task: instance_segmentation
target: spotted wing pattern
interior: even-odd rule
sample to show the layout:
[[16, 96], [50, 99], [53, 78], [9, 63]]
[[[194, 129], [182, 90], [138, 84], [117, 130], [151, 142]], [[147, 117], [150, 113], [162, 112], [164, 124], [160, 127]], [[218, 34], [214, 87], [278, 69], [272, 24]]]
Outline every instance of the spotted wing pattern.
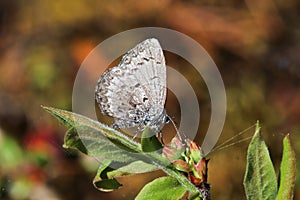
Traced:
[[167, 116], [164, 111], [164, 107], [166, 96], [166, 71], [165, 60], [162, 49], [157, 39], [151, 38], [140, 43], [130, 50], [123, 56], [121, 61], [118, 66], [111, 68], [104, 72], [98, 81], [96, 88], [96, 99], [102, 112], [107, 115], [115, 118], [115, 121], [113, 125], [116, 128], [125, 128], [137, 126], [143, 128], [147, 125], [156, 131], [158, 131], [161, 124], [165, 123]]

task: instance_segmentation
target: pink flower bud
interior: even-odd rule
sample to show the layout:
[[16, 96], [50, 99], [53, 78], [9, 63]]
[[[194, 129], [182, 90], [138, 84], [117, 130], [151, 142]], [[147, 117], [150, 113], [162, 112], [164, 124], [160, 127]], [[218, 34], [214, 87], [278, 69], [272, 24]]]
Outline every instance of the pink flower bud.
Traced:
[[175, 167], [177, 169], [184, 172], [188, 172], [190, 171], [190, 167], [189, 166], [185, 161], [181, 160], [175, 160], [173, 163], [173, 164]]

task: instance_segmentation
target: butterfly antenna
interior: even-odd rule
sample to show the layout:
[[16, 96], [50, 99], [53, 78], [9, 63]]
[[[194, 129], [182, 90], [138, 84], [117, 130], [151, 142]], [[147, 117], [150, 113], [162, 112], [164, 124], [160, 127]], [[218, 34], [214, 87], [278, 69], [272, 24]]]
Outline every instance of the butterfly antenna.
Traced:
[[[176, 130], [177, 135], [181, 142], [182, 141], [184, 141], [182, 139], [182, 135], [181, 134], [177, 128], [176, 124], [175, 123], [171, 117], [169, 117], [169, 119], [173, 125], [175, 130]], [[184, 139], [188, 138], [187, 137], [183, 132]]]
[[233, 143], [226, 145], [223, 146], [212, 150], [210, 153], [218, 151], [232, 146], [249, 140], [253, 137], [252, 136], [248, 136], [250, 137], [245, 138]]
[[226, 140], [226, 141], [219, 145], [210, 152], [211, 153], [215, 151], [219, 151], [220, 150], [234, 145], [245, 141], [249, 140], [252, 136], [242, 139], [236, 142], [234, 142], [230, 144], [227, 144], [230, 142], [246, 132], [255, 126], [257, 125], [255, 124], [251, 126], [240, 132], [236, 135]]

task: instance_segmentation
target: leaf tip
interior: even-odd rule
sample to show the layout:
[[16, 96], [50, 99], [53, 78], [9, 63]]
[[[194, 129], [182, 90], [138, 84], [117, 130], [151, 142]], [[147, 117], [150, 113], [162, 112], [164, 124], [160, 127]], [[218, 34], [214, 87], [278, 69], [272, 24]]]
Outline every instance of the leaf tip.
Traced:
[[261, 131], [261, 128], [259, 124], [259, 121], [257, 120], [255, 131], [254, 137], [257, 136], [259, 136]]
[[40, 105], [42, 109], [48, 110], [49, 108], [49, 107], [42, 105]]
[[51, 113], [52, 110], [53, 112], [53, 108], [52, 107], [48, 107], [43, 105], [41, 105], [41, 108], [50, 113]]
[[284, 137], [284, 139], [286, 139], [290, 141], [290, 133], [287, 133]]
[[256, 129], [260, 129], [261, 128], [260, 125], [259, 120], [257, 120], [256, 125]]

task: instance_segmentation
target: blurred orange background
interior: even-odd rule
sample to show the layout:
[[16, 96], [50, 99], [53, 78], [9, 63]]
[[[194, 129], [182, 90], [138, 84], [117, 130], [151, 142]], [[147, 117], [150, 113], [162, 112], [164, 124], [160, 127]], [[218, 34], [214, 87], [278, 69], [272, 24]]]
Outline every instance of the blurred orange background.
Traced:
[[[170, 28], [188, 35], [201, 44], [215, 61], [223, 78], [227, 96], [227, 115], [225, 125], [220, 139], [220, 143], [253, 125], [259, 119], [261, 123], [263, 136], [268, 146], [277, 174], [279, 168], [282, 150], [282, 139], [285, 133], [290, 133], [297, 157], [300, 153], [300, 59], [299, 55], [300, 45], [300, 2], [295, 0], [280, 1], [258, 0], [203, 1], [189, 0], [102, 1], [82, 0], [70, 2], [61, 0], [51, 1], [33, 1], [2, 0], [0, 4], [0, 131], [0, 199], [133, 199], [141, 188], [149, 181], [164, 174], [160, 171], [118, 179], [124, 185], [121, 189], [110, 193], [104, 193], [96, 190], [91, 183], [96, 172], [98, 163], [93, 159], [75, 151], [67, 150], [62, 148], [64, 133], [67, 129], [41, 109], [40, 105], [50, 106], [70, 110], [72, 106], [72, 88], [76, 73], [81, 63], [91, 50], [108, 37], [129, 29], [148, 26]], [[211, 185], [211, 199], [246, 199], [243, 187], [243, 177], [245, 173], [247, 142], [236, 144], [229, 148], [208, 154], [209, 162], [208, 180]], [[167, 53], [165, 60], [186, 75], [194, 87], [200, 86], [196, 93], [200, 102], [201, 116], [199, 131], [196, 141], [200, 144], [207, 129], [210, 117], [210, 100], [202, 80], [193, 79], [193, 73], [181, 65], [186, 64]], [[300, 179], [296, 178], [295, 199], [300, 199]], [[167, 101], [167, 110], [177, 109], [176, 101]], [[248, 136], [254, 132], [253, 128], [248, 132]]]

